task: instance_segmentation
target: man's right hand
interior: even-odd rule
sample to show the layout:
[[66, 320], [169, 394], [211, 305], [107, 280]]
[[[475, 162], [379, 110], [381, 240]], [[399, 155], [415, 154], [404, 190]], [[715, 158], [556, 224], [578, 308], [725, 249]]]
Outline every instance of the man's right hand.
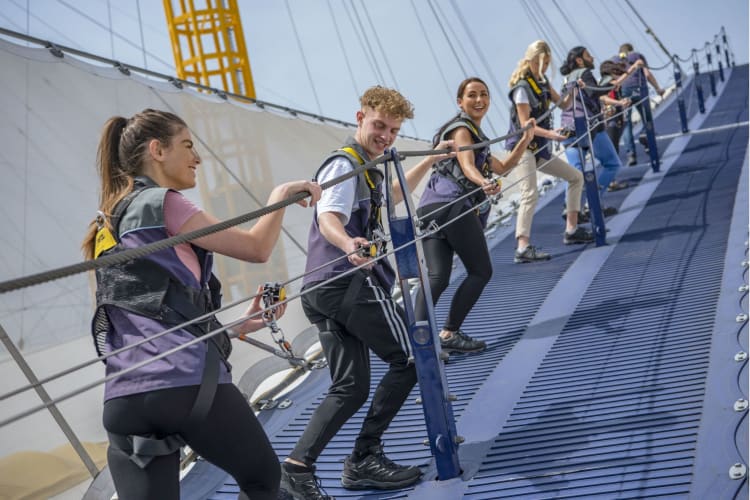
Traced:
[[[359, 266], [364, 265], [362, 269], [371, 269], [374, 265], [372, 258], [368, 256], [360, 255], [360, 249], [364, 248], [369, 250], [370, 242], [364, 238], [360, 237], [354, 237], [349, 240], [343, 249], [348, 255], [347, 260], [355, 266]], [[369, 254], [369, 251], [365, 253]]]

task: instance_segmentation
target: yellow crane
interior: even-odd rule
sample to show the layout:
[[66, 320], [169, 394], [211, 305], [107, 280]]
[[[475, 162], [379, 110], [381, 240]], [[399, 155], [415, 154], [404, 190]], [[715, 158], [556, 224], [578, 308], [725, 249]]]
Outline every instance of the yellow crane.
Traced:
[[178, 78], [252, 98], [256, 97], [239, 11], [236, 0], [163, 0]]

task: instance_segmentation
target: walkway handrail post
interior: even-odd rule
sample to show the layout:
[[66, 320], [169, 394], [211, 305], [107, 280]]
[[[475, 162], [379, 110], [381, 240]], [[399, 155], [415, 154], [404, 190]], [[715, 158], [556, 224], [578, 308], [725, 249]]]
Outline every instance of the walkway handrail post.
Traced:
[[721, 82], [724, 82], [725, 80], [722, 61], [721, 58], [721, 50], [720, 46], [717, 40], [715, 48], [717, 55], [718, 70], [719, 74], [719, 78]]
[[706, 113], [704, 96], [700, 75], [699, 62], [694, 48], [692, 57], [693, 61], [694, 76], [695, 86], [697, 94], [699, 110], [702, 115]]
[[726, 60], [726, 66], [729, 70], [730, 66], [731, 68], [728, 42], [725, 29], [723, 25], [721, 28], [721, 32], [724, 49], [724, 52]]
[[[462, 440], [457, 434], [451, 401], [454, 397], [450, 394], [443, 364], [440, 359], [440, 345], [421, 240], [415, 242], [417, 216], [397, 151], [394, 147], [390, 151], [391, 159], [384, 164], [385, 177], [384, 181], [390, 234], [394, 249], [413, 242], [395, 253], [399, 281], [409, 328], [409, 338], [412, 347], [431, 452], [435, 460], [439, 480], [446, 480], [460, 476], [461, 472], [458, 456], [458, 445]], [[428, 321], [417, 321], [408, 281], [417, 277], [428, 314]], [[394, 208], [390, 167], [391, 160], [401, 190], [407, 216], [398, 217]]]
[[5, 330], [0, 324], [0, 340], [5, 348], [6, 348], [31, 385], [35, 385], [35, 390], [42, 401], [47, 407], [50, 413], [87, 469], [93, 479], [100, 472], [93, 460], [84, 447], [73, 430], [55, 404], [50, 404], [51, 398], [45, 388], [40, 384], [38, 378]]
[[656, 139], [653, 116], [651, 109], [651, 102], [649, 96], [648, 84], [646, 78], [640, 78], [640, 95], [639, 99], [644, 99], [639, 106], [641, 113], [641, 119], [647, 140], [650, 163], [653, 172], [658, 172], [660, 168], [660, 162]]
[[673, 58], [673, 65], [678, 107], [681, 125], [681, 130], [683, 134], [688, 133], [689, 129], [687, 120], [686, 109], [683, 95], [682, 78], [682, 72], [675, 55]]
[[706, 47], [706, 55], [708, 71], [710, 85], [711, 95], [716, 98], [717, 95], [716, 85], [712, 65], [712, 58], [710, 49], [710, 45]]
[[[581, 91], [577, 84], [574, 89], [573, 110], [574, 123], [577, 143], [576, 148], [580, 157], [580, 163], [584, 179], [584, 183], [595, 241], [596, 247], [606, 245], [606, 228], [599, 195], [599, 185], [596, 177], [595, 160], [593, 152], [593, 143], [582, 98], [580, 104], [578, 95]], [[591, 162], [587, 162], [586, 145], [591, 153]], [[577, 116], [577, 106], [581, 106], [581, 116]]]

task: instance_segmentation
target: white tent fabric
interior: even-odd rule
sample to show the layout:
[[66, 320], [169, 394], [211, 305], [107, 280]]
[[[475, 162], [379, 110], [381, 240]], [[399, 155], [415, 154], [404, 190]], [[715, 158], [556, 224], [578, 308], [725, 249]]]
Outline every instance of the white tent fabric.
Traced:
[[[186, 193], [193, 201], [222, 220], [260, 208], [273, 186], [286, 181], [311, 177], [326, 154], [339, 146], [354, 129], [230, 100], [134, 75], [126, 76], [115, 68], [99, 66], [67, 55], [59, 59], [43, 48], [28, 48], [0, 40], [0, 107], [4, 115], [0, 123], [0, 205], [3, 215], [0, 225], [0, 280], [6, 280], [81, 261], [80, 245], [86, 226], [96, 215], [98, 186], [95, 163], [97, 142], [104, 122], [113, 115], [129, 116], [147, 107], [169, 110], [183, 117], [191, 128], [202, 158], [198, 188]], [[33, 350], [88, 334], [92, 292], [89, 276], [79, 275], [4, 295], [1, 306], [2, 324], [23, 351]], [[311, 211], [295, 206], [287, 209], [284, 227], [288, 234], [281, 239], [268, 265], [248, 265], [232, 259], [217, 259], [218, 273], [224, 284], [225, 301], [253, 294], [258, 283], [284, 280], [302, 274]], [[402, 139], [395, 145], [400, 149], [425, 149], [425, 144]], [[299, 291], [299, 281], [290, 287]], [[357, 103], [352, 103], [353, 118]]]
[[[202, 159], [197, 187], [185, 194], [208, 212], [223, 220], [258, 209], [265, 202], [272, 187], [286, 181], [312, 177], [323, 158], [354, 132], [354, 128], [292, 114], [177, 87], [168, 82], [149, 79], [69, 56], [58, 58], [46, 49], [26, 47], [0, 39], [0, 179], [0, 282], [82, 261], [80, 245], [88, 223], [95, 217], [98, 201], [98, 179], [95, 167], [96, 149], [104, 121], [115, 115], [129, 116], [147, 107], [169, 110], [183, 117], [190, 126]], [[89, 275], [78, 275], [4, 294], [0, 301], [0, 322], [39, 379], [91, 359], [96, 355], [88, 334], [93, 305], [93, 284]], [[218, 256], [216, 268], [223, 283], [225, 302], [253, 295], [258, 284], [268, 281], [282, 281], [302, 275], [311, 210], [295, 206], [287, 208], [283, 235], [267, 265], [250, 265]], [[27, 451], [49, 451], [68, 442], [47, 411], [43, 411], [0, 429], [0, 461]], [[106, 439], [101, 426], [101, 386], [60, 404], [59, 408], [80, 440], [97, 443]], [[98, 363], [46, 386], [52, 398], [104, 377], [103, 365]], [[0, 394], [28, 384], [27, 379], [0, 345]], [[39, 404], [41, 399], [31, 390], [0, 405], [0, 419], [8, 418]], [[235, 382], [240, 379], [245, 369], [267, 353], [250, 347], [236, 348], [232, 358]], [[309, 326], [296, 300], [280, 323], [289, 338]], [[410, 140], [398, 140], [396, 146], [405, 150], [423, 150], [427, 144]], [[259, 332], [259, 340], [271, 343], [270, 335]], [[290, 285], [290, 292], [299, 292], [299, 280]], [[358, 106], [352, 102], [352, 119]], [[408, 159], [406, 166], [419, 160]]]

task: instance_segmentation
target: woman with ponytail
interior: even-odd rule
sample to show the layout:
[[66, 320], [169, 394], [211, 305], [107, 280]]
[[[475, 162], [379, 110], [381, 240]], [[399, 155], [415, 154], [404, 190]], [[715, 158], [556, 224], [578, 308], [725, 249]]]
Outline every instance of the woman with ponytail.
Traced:
[[[277, 499], [280, 472], [278, 460], [262, 428], [241, 392], [232, 384], [228, 356], [231, 349], [228, 334], [215, 335], [156, 360], [152, 359], [222, 327], [211, 313], [220, 306], [220, 284], [211, 272], [212, 251], [249, 262], [266, 262], [281, 230], [283, 209], [262, 217], [250, 230], [231, 228], [121, 264], [97, 269], [97, 306], [91, 329], [99, 355], [121, 351], [106, 357], [106, 381], [103, 423], [109, 435], [108, 463], [119, 499], [179, 499], [179, 447], [188, 444], [196, 453], [234, 476], [241, 490], [241, 498]], [[206, 227], [220, 221], [189, 202], [179, 191], [194, 187], [197, 169], [201, 161], [186, 123], [173, 113], [147, 109], [130, 118], [114, 117], [106, 123], [99, 145], [97, 162], [102, 185], [98, 216], [90, 226], [81, 249], [88, 260], [112, 254]], [[286, 182], [272, 190], [268, 202], [273, 204], [299, 192], [309, 192], [313, 204], [320, 198], [320, 186], [309, 181]], [[250, 333], [265, 326], [262, 317], [252, 317], [234, 327], [234, 334]], [[257, 295], [245, 315], [255, 315], [262, 309]], [[198, 321], [164, 335], [159, 333], [200, 317]], [[127, 347], [150, 337], [154, 339], [131, 348]], [[285, 310], [282, 304], [275, 312], [279, 317]]]
[[[551, 255], [530, 244], [531, 227], [538, 197], [536, 169], [564, 180], [568, 183], [566, 194], [566, 226], [563, 237], [564, 244], [588, 243], [593, 240], [593, 235], [578, 225], [578, 221], [583, 185], [582, 173], [558, 157], [552, 156], [550, 141], [561, 141], [567, 138], [552, 129], [552, 116], [543, 117], [553, 102], [563, 110], [571, 104], [570, 95], [563, 99], [548, 83], [545, 74], [551, 60], [551, 51], [546, 41], [538, 40], [529, 45], [524, 56], [519, 62], [510, 79], [511, 120], [510, 133], [517, 132], [525, 121], [532, 117], [536, 120], [535, 137], [523, 153], [516, 170], [521, 179], [519, 183], [521, 195], [516, 227], [517, 245], [514, 260], [517, 264], [551, 259]], [[519, 140], [518, 134], [506, 140], [506, 149], [511, 150]]]

